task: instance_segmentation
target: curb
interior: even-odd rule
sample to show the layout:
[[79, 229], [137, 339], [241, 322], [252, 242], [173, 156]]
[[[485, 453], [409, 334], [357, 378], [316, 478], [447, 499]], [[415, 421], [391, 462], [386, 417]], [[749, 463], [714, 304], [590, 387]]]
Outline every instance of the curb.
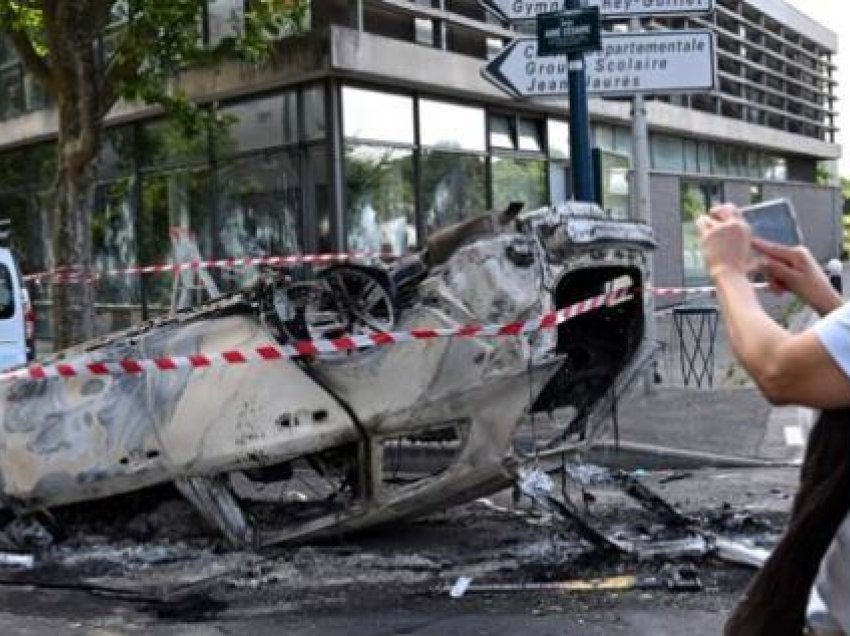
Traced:
[[727, 455], [631, 442], [620, 442], [619, 445], [612, 441], [605, 441], [594, 445], [587, 453], [587, 459], [592, 462], [609, 466], [626, 467], [633, 468], [637, 466], [650, 470], [657, 469], [740, 468], [768, 468], [799, 467], [800, 462], [768, 460]]

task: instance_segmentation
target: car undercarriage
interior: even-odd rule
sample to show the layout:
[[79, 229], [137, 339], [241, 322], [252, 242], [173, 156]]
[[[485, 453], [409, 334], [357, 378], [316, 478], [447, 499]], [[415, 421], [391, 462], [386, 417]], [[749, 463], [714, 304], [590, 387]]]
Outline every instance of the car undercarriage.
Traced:
[[520, 422], [534, 412], [561, 413], [555, 435], [533, 442], [537, 448], [583, 447], [600, 434], [597, 412], [609, 391], [644, 362], [651, 347], [644, 339], [648, 253], [654, 246], [651, 230], [644, 224], [608, 219], [594, 206], [571, 204], [520, 214], [518, 208], [485, 214], [434, 234], [422, 252], [388, 263], [378, 259], [325, 267], [303, 281], [279, 272], [265, 274], [246, 289], [56, 354], [41, 365], [73, 361], [92, 363], [194, 356], [225, 350], [332, 340], [347, 337], [527, 321], [593, 297], [620, 292], [613, 301], [552, 328], [512, 337], [439, 338], [248, 364], [116, 376], [13, 380], [0, 383], [0, 511], [12, 518], [55, 507], [77, 505], [170, 482], [232, 544], [259, 547], [338, 534], [432, 511], [494, 492], [514, 480], [527, 453], [516, 437]]

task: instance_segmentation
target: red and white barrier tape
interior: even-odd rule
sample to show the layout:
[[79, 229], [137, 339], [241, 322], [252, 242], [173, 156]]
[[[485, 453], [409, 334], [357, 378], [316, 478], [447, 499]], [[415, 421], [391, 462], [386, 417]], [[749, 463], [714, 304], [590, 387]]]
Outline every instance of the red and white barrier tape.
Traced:
[[346, 262], [359, 259], [376, 258], [398, 258], [394, 255], [378, 252], [353, 252], [345, 253], [312, 254], [285, 256], [246, 257], [176, 263], [111, 269], [87, 274], [65, 268], [59, 268], [44, 272], [23, 276], [25, 281], [40, 281], [49, 277], [61, 282], [73, 282], [97, 280], [106, 277], [130, 275], [145, 275], [167, 273], [175, 274], [186, 271], [195, 271], [207, 269], [226, 269], [264, 265], [279, 267], [310, 264], [328, 264]]
[[[660, 298], [674, 296], [689, 296], [702, 295], [711, 296], [716, 294], [716, 287], [710, 286], [704, 286], [700, 287], [662, 288], [649, 288], [648, 291], [652, 293], [656, 298]], [[676, 308], [682, 306], [681, 302], [656, 310], [653, 314], [657, 317], [665, 316], [673, 314]], [[766, 290], [769, 286], [768, 283], [753, 283], [752, 287], [758, 291]]]
[[[659, 297], [683, 295], [713, 295], [717, 292], [716, 287], [710, 286], [704, 286], [700, 287], [661, 288], [647, 288], [654, 296]], [[768, 283], [753, 283], [753, 288], [757, 290], [763, 290], [768, 288]]]
[[424, 341], [447, 338], [509, 337], [531, 334], [543, 329], [550, 329], [579, 316], [630, 299], [634, 290], [619, 289], [543, 315], [533, 319], [500, 325], [468, 325], [459, 327], [414, 329], [409, 331], [376, 333], [296, 342], [284, 345], [268, 344], [248, 350], [233, 349], [215, 353], [153, 359], [128, 359], [117, 361], [61, 362], [45, 366], [35, 365], [0, 374], [0, 381], [133, 375], [149, 372], [167, 372], [187, 369], [199, 370], [217, 366], [231, 366], [257, 362], [270, 362], [285, 359], [353, 351], [409, 342]]

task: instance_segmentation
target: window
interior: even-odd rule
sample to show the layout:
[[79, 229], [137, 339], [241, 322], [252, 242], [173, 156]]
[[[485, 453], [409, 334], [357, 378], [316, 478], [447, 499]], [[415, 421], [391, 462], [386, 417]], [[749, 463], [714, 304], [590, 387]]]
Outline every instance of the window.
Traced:
[[650, 140], [651, 144], [651, 153], [653, 169], [661, 171], [674, 172], [684, 172], [684, 160], [683, 139], [664, 135], [652, 135]]
[[713, 146], [713, 158], [714, 172], [719, 175], [725, 175], [730, 174], [730, 157], [728, 148], [722, 144], [717, 144]]
[[425, 99], [420, 101], [420, 120], [421, 124], [420, 139], [423, 146], [447, 149], [486, 152], [485, 121], [484, 109], [479, 108]]
[[218, 175], [219, 193], [222, 221], [218, 236], [221, 247], [221, 256], [228, 257], [284, 255], [302, 252], [301, 228], [301, 183], [297, 153], [281, 151], [249, 157], [226, 163], [220, 170]]
[[494, 157], [492, 162], [493, 194], [493, 205], [495, 209], [505, 209], [509, 203], [516, 201], [523, 202], [526, 210], [532, 210], [546, 205], [546, 163], [541, 160]]
[[24, 109], [23, 76], [21, 67], [18, 63], [13, 65], [0, 69], [0, 119], [6, 119], [15, 117], [23, 113]]
[[608, 125], [600, 124], [593, 127], [594, 139], [594, 145], [599, 148], [606, 150], [613, 150], [615, 146], [614, 131], [613, 127]]
[[100, 40], [101, 48], [101, 55], [105, 64], [111, 61], [117, 48], [118, 48], [125, 26], [129, 19], [129, 11], [128, 0], [118, 0], [112, 4], [106, 26], [102, 32]]
[[550, 119], [547, 122], [548, 147], [550, 160], [548, 175], [549, 183], [549, 195], [551, 203], [560, 203], [569, 200], [571, 193], [569, 182], [569, 174], [568, 161], [570, 154], [570, 133], [569, 126], [566, 121]]
[[747, 175], [752, 178], [756, 178], [761, 179], [763, 176], [761, 162], [761, 154], [756, 151], [747, 151]]
[[711, 174], [713, 170], [712, 147], [710, 143], [706, 142], [698, 142], [698, 166], [700, 174]]
[[[142, 207], [139, 214], [139, 226], [144, 229], [140, 243], [140, 261], [147, 263], [166, 263], [173, 262], [172, 240], [179, 240], [185, 251], [193, 245], [197, 246], [197, 257], [210, 258], [214, 253], [213, 213], [211, 214], [211, 178], [206, 166], [193, 169], [187, 168], [171, 169], [166, 172], [144, 176], [142, 190]], [[149, 310], [154, 314], [168, 311], [171, 301], [172, 279], [167, 276], [151, 276], [145, 280], [145, 291]]]
[[632, 144], [633, 142], [631, 129], [623, 127], [617, 127], [615, 130], [615, 146], [614, 150], [618, 153], [631, 157], [633, 151]]
[[766, 156], [762, 166], [764, 173], [764, 178], [772, 180], [787, 180], [787, 163], [784, 158], [775, 156]]
[[205, 129], [195, 130], [187, 130], [178, 123], [170, 120], [162, 120], [145, 124], [142, 128], [139, 136], [140, 158], [144, 166], [161, 167], [168, 165], [197, 162], [206, 164], [209, 159], [209, 135]]
[[4, 265], [0, 264], [0, 319], [5, 320], [13, 317], [16, 309], [16, 305], [12, 275], [8, 268]]
[[330, 183], [328, 164], [328, 153], [325, 145], [313, 145], [307, 149], [307, 173], [304, 187], [308, 189], [308, 196], [312, 193], [312, 206], [315, 211], [315, 219], [317, 235], [317, 245], [319, 253], [326, 253], [336, 250], [335, 237], [335, 227], [331, 211], [332, 207]]
[[134, 134], [131, 126], [115, 128], [109, 128], [104, 132], [98, 157], [98, 177], [103, 180], [110, 180], [120, 176], [127, 175], [132, 171], [134, 159]]
[[569, 182], [571, 177], [569, 167], [566, 162], [558, 162], [552, 161], [549, 165], [549, 194], [551, 203], [555, 204], [568, 201], [571, 197], [571, 186]]
[[[217, 179], [220, 219], [216, 234], [220, 257], [288, 255], [303, 252], [302, 229], [302, 183], [297, 152], [278, 151], [245, 158], [226, 163], [219, 171]], [[227, 281], [235, 287], [248, 285], [257, 273], [252, 267], [237, 270]]]
[[686, 173], [699, 173], [698, 150], [697, 142], [693, 140], [687, 139], [684, 142], [684, 168]]
[[211, 0], [208, 4], [207, 12], [209, 40], [208, 44], [212, 47], [218, 46], [223, 40], [237, 38], [244, 31], [245, 9], [245, 0]]
[[525, 119], [520, 119], [518, 133], [518, 150], [530, 152], [542, 152], [543, 148], [541, 122], [535, 120]]
[[49, 98], [44, 86], [40, 81], [30, 74], [25, 74], [24, 78], [25, 110], [29, 112], [46, 108], [49, 103]]
[[630, 184], [631, 160], [628, 156], [608, 151], [600, 151], [598, 164], [599, 172], [598, 178], [601, 189], [601, 198], [599, 204], [606, 214], [612, 218], [627, 219], [631, 218], [631, 188]]
[[222, 156], [291, 144], [298, 141], [298, 111], [297, 92], [293, 92], [262, 98], [227, 106], [220, 111], [222, 118], [235, 120], [224, 133], [216, 136], [217, 153]]
[[303, 103], [304, 123], [303, 138], [306, 140], [316, 140], [326, 138], [326, 132], [325, 87], [322, 83], [304, 88], [302, 95]]
[[416, 43], [426, 46], [434, 46], [435, 41], [434, 36], [435, 31], [433, 19], [416, 17], [415, 19], [415, 39]]
[[481, 213], [486, 209], [485, 178], [486, 162], [483, 156], [458, 154], [435, 151], [429, 151], [422, 154], [421, 163], [421, 176], [422, 208], [425, 219], [426, 230], [429, 234], [436, 230]]
[[[93, 266], [97, 272], [106, 272], [113, 269], [123, 269], [138, 265], [137, 250], [137, 227], [133, 205], [134, 180], [129, 176], [109, 182], [99, 183], [95, 189], [94, 207], [91, 217]], [[97, 333], [107, 333], [130, 326], [141, 315], [138, 311], [141, 301], [141, 282], [139, 276], [104, 276], [98, 283], [95, 290], [96, 328]], [[134, 316], [134, 307], [138, 315]]]
[[747, 167], [746, 164], [746, 153], [740, 147], [731, 147], [729, 150], [729, 173], [734, 176], [746, 176]]
[[514, 149], [516, 145], [515, 117], [500, 115], [494, 115], [490, 117], [490, 144], [492, 148], [510, 149]]
[[13, 63], [18, 61], [18, 57], [12, 43], [4, 37], [0, 39], [0, 65], [5, 65], [9, 63]]
[[699, 216], [705, 213], [713, 206], [720, 203], [722, 199], [722, 188], [720, 184], [715, 182], [701, 182], [683, 181], [680, 186], [683, 247], [683, 256], [684, 282], [685, 286], [696, 286], [707, 284], [708, 279], [699, 243], [696, 221]]
[[543, 140], [542, 121], [505, 115], [493, 115], [490, 119], [490, 144], [492, 148], [538, 153], [542, 153], [544, 145]]
[[552, 159], [568, 159], [570, 155], [570, 133], [568, 124], [564, 121], [549, 119], [547, 123], [548, 131], [548, 142], [549, 154]]
[[385, 93], [345, 86], [343, 90], [343, 124], [345, 138], [404, 144], [414, 144], [413, 99], [408, 96]]
[[18, 190], [26, 187], [30, 171], [28, 166], [29, 160], [25, 150], [18, 149], [0, 153], [0, 191]]
[[505, 43], [501, 38], [491, 37], [486, 37], [486, 56], [489, 61], [494, 58], [504, 49]]
[[347, 146], [345, 157], [346, 183], [346, 203], [345, 220], [348, 249], [356, 251], [381, 251], [401, 255], [416, 247], [417, 241], [414, 213], [413, 151], [408, 149], [363, 145], [355, 146]]

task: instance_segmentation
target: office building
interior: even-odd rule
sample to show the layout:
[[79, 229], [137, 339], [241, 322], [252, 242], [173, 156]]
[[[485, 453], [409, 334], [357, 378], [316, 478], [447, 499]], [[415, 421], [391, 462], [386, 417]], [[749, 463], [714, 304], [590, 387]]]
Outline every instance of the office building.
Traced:
[[[275, 60], [259, 69], [235, 63], [186, 73], [180, 82], [190, 95], [235, 123], [192, 138], [148, 108], [122, 105], [110, 115], [102, 149], [92, 219], [96, 267], [106, 269], [169, 261], [173, 227], [195, 237], [203, 258], [380, 249], [401, 253], [415, 249], [429, 232], [473, 214], [520, 199], [530, 208], [570, 198], [566, 99], [514, 100], [481, 77], [481, 68], [517, 33], [471, 0], [314, 0], [304, 33], [277, 41]], [[643, 28], [712, 28], [718, 36], [718, 87], [708, 94], [652, 96], [647, 106], [650, 130], [652, 220], [660, 246], [655, 258], [657, 285], [695, 284], [705, 279], [695, 246], [694, 217], [713, 203], [726, 200], [742, 204], [786, 196], [795, 203], [806, 240], [821, 260], [838, 252], [841, 197], [830, 181], [841, 148], [836, 143], [836, 34], [779, 0], [717, 0], [717, 10], [708, 16], [644, 19]], [[48, 267], [49, 202], [56, 120], [41, 90], [22, 70], [8, 46], [0, 49], [0, 212], [13, 220], [14, 240], [30, 272]], [[111, 276], [98, 282], [98, 330], [107, 331], [166, 309], [170, 298], [170, 276]], [[626, 158], [631, 154], [630, 99], [592, 99], [592, 135], [596, 146]], [[210, 4], [211, 37], [228, 30], [227, 18], [242, 0], [219, 0]], [[610, 174], [611, 214], [629, 214], [619, 202], [627, 182], [616, 169]], [[222, 272], [222, 286], [238, 285], [245, 272]], [[50, 301], [42, 289], [38, 302]]]

